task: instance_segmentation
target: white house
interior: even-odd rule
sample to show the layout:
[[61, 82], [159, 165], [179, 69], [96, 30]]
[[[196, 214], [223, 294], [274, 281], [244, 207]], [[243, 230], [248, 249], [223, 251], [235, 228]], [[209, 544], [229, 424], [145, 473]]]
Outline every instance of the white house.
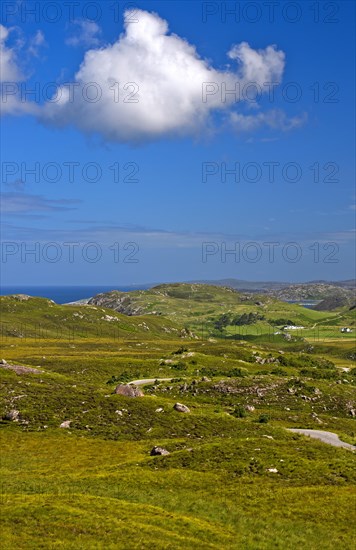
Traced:
[[284, 326], [283, 330], [295, 330], [304, 329], [304, 326], [299, 326], [291, 325], [287, 325], [289, 326]]

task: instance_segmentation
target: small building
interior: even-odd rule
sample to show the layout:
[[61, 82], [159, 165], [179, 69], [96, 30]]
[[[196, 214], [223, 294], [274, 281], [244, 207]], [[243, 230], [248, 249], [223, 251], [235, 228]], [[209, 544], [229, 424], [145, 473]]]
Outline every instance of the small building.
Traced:
[[304, 326], [299, 326], [291, 325], [287, 325], [289, 326], [284, 326], [283, 330], [297, 330], [304, 329]]

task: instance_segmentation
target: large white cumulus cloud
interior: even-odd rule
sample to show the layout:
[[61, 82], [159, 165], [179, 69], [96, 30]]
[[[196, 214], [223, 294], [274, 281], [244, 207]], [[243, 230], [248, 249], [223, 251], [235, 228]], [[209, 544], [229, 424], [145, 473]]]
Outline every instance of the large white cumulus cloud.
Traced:
[[[134, 13], [137, 22], [130, 22], [133, 14], [129, 11], [125, 13], [125, 31], [113, 45], [87, 51], [72, 86], [63, 85], [57, 94], [57, 99], [49, 102], [43, 108], [41, 117], [48, 122], [59, 126], [71, 124], [86, 132], [99, 133], [109, 140], [130, 142], [157, 138], [173, 134], [187, 134], [195, 132], [205, 125], [212, 111], [229, 109], [235, 100], [233, 94], [228, 94], [223, 102], [220, 93], [211, 94], [206, 102], [202, 99], [202, 88], [204, 83], [213, 82], [217, 91], [224, 86], [229, 90], [235, 88], [237, 83], [244, 84], [252, 82], [262, 86], [267, 82], [280, 82], [284, 68], [284, 53], [269, 45], [265, 50], [254, 50], [245, 42], [232, 47], [228, 55], [237, 69], [223, 71], [215, 69], [210, 63], [198, 56], [195, 47], [175, 34], [168, 34], [168, 24], [156, 14], [136, 9]], [[87, 84], [96, 82], [96, 87]], [[99, 91], [99, 96], [94, 100]]]

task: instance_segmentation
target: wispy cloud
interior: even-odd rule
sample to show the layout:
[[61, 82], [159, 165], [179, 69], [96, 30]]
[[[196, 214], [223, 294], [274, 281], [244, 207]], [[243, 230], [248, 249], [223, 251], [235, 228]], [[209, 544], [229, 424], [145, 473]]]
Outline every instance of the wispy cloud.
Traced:
[[98, 46], [100, 43], [101, 28], [99, 26], [95, 21], [83, 20], [76, 19], [71, 25], [70, 28], [70, 34], [65, 40], [65, 44], [76, 47], [78, 46], [89, 47]]
[[33, 35], [25, 38], [22, 30], [17, 27], [6, 27], [0, 24], [0, 78], [1, 92], [0, 115], [13, 115], [34, 114], [38, 113], [38, 106], [35, 102], [28, 100], [24, 100], [21, 96], [20, 88], [19, 84], [28, 79], [26, 68], [28, 68], [29, 61], [39, 57], [41, 48], [46, 45], [45, 36], [40, 29]]
[[38, 241], [45, 242], [49, 240], [61, 243], [68, 241], [83, 242], [97, 242], [101, 244], [111, 244], [118, 241], [123, 242], [133, 241], [138, 242], [147, 249], [174, 248], [200, 248], [203, 242], [227, 243], [231, 247], [236, 243], [243, 245], [252, 242], [259, 245], [263, 248], [268, 243], [278, 243], [282, 245], [288, 243], [296, 243], [302, 247], [308, 248], [316, 242], [320, 244], [329, 243], [335, 243], [339, 245], [351, 245], [355, 238], [355, 232], [352, 228], [333, 232], [300, 232], [296, 231], [282, 232], [269, 232], [268, 237], [263, 229], [252, 234], [245, 232], [227, 233], [216, 231], [172, 231], [156, 227], [148, 227], [126, 223], [114, 223], [83, 221], [83, 228], [73, 221], [67, 223], [68, 227], [62, 227], [61, 229], [24, 226], [5, 223], [3, 229], [4, 238], [25, 241]]
[[45, 39], [43, 32], [41, 30], [37, 30], [36, 34], [30, 38], [29, 42], [28, 51], [29, 54], [35, 57], [39, 56], [40, 49], [46, 45], [47, 45]]
[[67, 211], [75, 209], [76, 207], [81, 201], [74, 199], [49, 199], [41, 195], [33, 195], [25, 193], [6, 192], [1, 194], [1, 210], [2, 214], [20, 215], [27, 214], [61, 211]]
[[[249, 115], [242, 114], [235, 112], [230, 113], [229, 123], [236, 132], [248, 132], [255, 131], [262, 127], [267, 127], [271, 129], [276, 129], [285, 132], [301, 127], [307, 122], [307, 113], [289, 118], [284, 111], [278, 109], [274, 109], [266, 112]], [[267, 142], [271, 140], [263, 140]]]
[[0, 82], [13, 82], [20, 81], [24, 79], [22, 72], [20, 69], [19, 64], [16, 48], [14, 47], [8, 47], [6, 43], [9, 40], [10, 34], [14, 29], [13, 27], [7, 28], [0, 24]]

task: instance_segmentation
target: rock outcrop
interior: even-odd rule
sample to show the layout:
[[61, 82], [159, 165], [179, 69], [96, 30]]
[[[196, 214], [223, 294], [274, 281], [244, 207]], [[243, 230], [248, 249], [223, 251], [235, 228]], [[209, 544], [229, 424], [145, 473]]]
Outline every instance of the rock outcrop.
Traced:
[[142, 390], [133, 384], [120, 384], [115, 388], [115, 393], [121, 395], [128, 397], [140, 397], [144, 396], [144, 394]]
[[151, 456], [165, 456], [170, 454], [170, 452], [164, 448], [158, 446], [154, 446], [150, 453]]
[[173, 408], [177, 411], [180, 412], [185, 413], [189, 413], [190, 411], [190, 409], [186, 406], [185, 405], [180, 403], [176, 403]]

